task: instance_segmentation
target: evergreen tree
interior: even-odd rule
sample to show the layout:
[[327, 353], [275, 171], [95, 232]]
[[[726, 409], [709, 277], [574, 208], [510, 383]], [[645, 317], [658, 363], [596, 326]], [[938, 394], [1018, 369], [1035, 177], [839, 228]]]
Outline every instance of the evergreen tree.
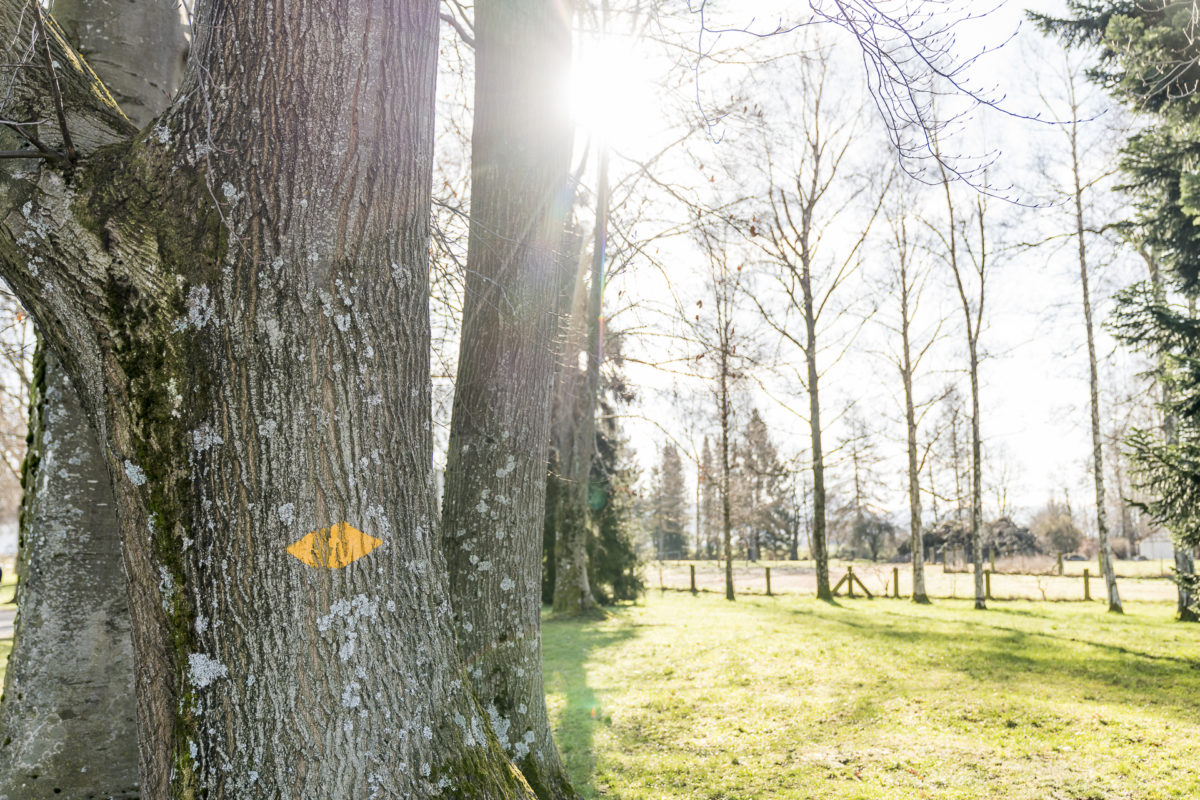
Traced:
[[[1177, 288], [1193, 300], [1200, 288], [1200, 133], [1195, 123], [1200, 106], [1196, 90], [1200, 76], [1200, 23], [1195, 16], [1195, 2], [1178, 0], [1145, 3], [1128, 0], [1068, 0], [1069, 18], [1032, 15], [1041, 29], [1059, 35], [1070, 47], [1095, 47], [1099, 59], [1089, 75], [1130, 108], [1149, 114], [1154, 123], [1128, 139], [1123, 151], [1124, 189], [1135, 201], [1136, 213], [1126, 230], [1151, 265], [1152, 285], [1134, 287], [1120, 295], [1114, 326], [1120, 338], [1132, 345], [1158, 351], [1165, 416], [1173, 421], [1158, 430], [1139, 430], [1131, 435], [1132, 464], [1138, 484], [1154, 496], [1145, 506], [1154, 518], [1171, 529], [1180, 545], [1176, 561], [1181, 584], [1194, 587], [1196, 579], [1188, 551], [1200, 543], [1200, 516], [1196, 512], [1200, 489], [1200, 387], [1200, 328], [1188, 313], [1168, 303], [1159, 267], [1168, 269]], [[1187, 607], [1195, 595], [1181, 594], [1180, 618], [1195, 619], [1195, 608]]]
[[701, 484], [701, 552], [695, 553], [698, 558], [715, 558], [719, 556], [722, 530], [720, 484], [720, 469], [707, 437], [705, 437], [700, 466]]
[[747, 555], [752, 561], [761, 558], [763, 548], [770, 549], [772, 558], [777, 558], [780, 551], [788, 547], [788, 526], [785, 512], [789, 493], [787, 471], [780, 461], [768, 430], [758, 411], [754, 408], [746, 425], [740, 449], [740, 468], [743, 493], [741, 500], [741, 518], [747, 546]]
[[686, 549], [685, 527], [687, 516], [687, 492], [684, 478], [682, 461], [674, 444], [668, 443], [662, 449], [660, 465], [655, 471], [653, 485], [653, 500], [652, 535], [658, 559], [681, 558]]

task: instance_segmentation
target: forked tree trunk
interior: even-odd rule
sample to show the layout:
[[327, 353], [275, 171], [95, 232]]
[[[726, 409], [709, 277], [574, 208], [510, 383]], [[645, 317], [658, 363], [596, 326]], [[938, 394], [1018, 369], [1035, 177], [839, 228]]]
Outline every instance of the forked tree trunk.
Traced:
[[76, 398], [75, 390], [53, 355], [40, 350], [35, 357], [29, 453], [27, 457], [19, 558], [20, 602], [13, 650], [5, 674], [4, 700], [0, 707], [0, 798], [7, 800], [59, 797], [72, 800], [96, 797], [131, 798], [139, 797], [132, 641], [120, 539], [107, 464], [101, 459], [98, 441]]
[[[56, 84], [79, 163], [67, 173], [55, 164], [8, 163], [0, 179], [0, 268], [60, 354], [100, 431], [115, 481], [133, 623], [143, 795], [150, 798], [532, 797], [528, 785], [512, 768], [469, 690], [458, 655], [433, 495], [427, 271], [437, 14], [436, 2], [213, 0], [199, 10], [197, 52], [177, 102], [139, 138], [48, 20], [50, 69], [16, 70], [7, 119], [54, 119]], [[39, 18], [21, 0], [0, 0], [0, 58], [19, 64]], [[67, 149], [54, 125], [39, 128], [47, 147]]]
[[[470, 230], [462, 331], [446, 471], [442, 524], [459, 645], [475, 692], [501, 744], [542, 800], [576, 797], [555, 746], [545, 704], [540, 633], [542, 550], [558, 298], [561, 285], [559, 248], [564, 238], [572, 129], [564, 112], [557, 81], [570, 63], [570, 20], [552, 0], [480, 0], [475, 6], [476, 68]], [[560, 566], [555, 581], [566, 578]]]
[[[52, 352], [37, 356], [36, 397], [31, 409], [31, 456], [27, 459], [20, 570], [20, 609], [0, 716], [0, 798], [47, 797], [138, 797], [138, 756], [130, 618], [115, 503], [104, 453], [65, 372]], [[167, 106], [181, 79], [187, 46], [186, 31], [177, 9], [157, 1], [56, 0], [53, 9], [73, 45], [90, 60], [135, 124], [143, 125]]]

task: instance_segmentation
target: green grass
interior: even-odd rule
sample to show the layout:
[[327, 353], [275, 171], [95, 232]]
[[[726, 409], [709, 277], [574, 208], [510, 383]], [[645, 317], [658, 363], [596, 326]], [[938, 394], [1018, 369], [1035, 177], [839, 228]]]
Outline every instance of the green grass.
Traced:
[[1172, 622], [1168, 604], [1132, 605], [1125, 616], [1107, 615], [1100, 605], [1014, 602], [976, 613], [965, 601], [944, 601], [927, 608], [896, 600], [843, 600], [833, 606], [803, 597], [743, 598], [733, 605], [716, 596], [650, 592], [646, 604], [622, 609], [606, 620], [581, 624], [548, 620], [544, 628], [546, 686], [559, 744], [584, 797], [658, 798], [846, 798], [1002, 798], [1006, 800], [1096, 800], [1200, 797], [1200, 628]]

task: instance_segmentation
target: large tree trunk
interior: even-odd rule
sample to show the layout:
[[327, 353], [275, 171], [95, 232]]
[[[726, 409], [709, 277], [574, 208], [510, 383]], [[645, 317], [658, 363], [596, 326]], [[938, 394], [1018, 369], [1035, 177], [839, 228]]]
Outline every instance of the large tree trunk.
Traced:
[[[0, 747], [0, 798], [47, 797], [77, 798], [138, 796], [138, 755], [130, 620], [116, 508], [104, 453], [65, 372], [52, 352], [38, 356], [37, 396], [31, 408], [31, 457], [27, 460], [20, 569], [20, 614], [8, 667], [0, 727], [5, 744]], [[167, 106], [181, 79], [187, 44], [186, 30], [177, 9], [158, 1], [57, 0], [53, 9], [70, 40], [102, 76], [134, 123], [142, 126]]]
[[[448, 453], [442, 523], [458, 639], [475, 694], [487, 712], [500, 742], [542, 800], [575, 797], [552, 738], [544, 697], [540, 636], [542, 537], [550, 423], [561, 258], [557, 252], [564, 235], [572, 128], [562, 109], [558, 79], [570, 63], [570, 27], [559, 6], [549, 0], [519, 3], [483, 0], [475, 5], [476, 71], [470, 230], [462, 333]], [[570, 578], [560, 564], [555, 584]]]
[[1085, 230], [1082, 200], [1083, 192], [1078, 155], [1077, 122], [1072, 122], [1069, 130], [1074, 184], [1074, 197], [1077, 245], [1089, 366], [1089, 393], [1091, 422], [1093, 467], [1101, 567], [1105, 581], [1109, 612], [1119, 613], [1123, 612], [1116, 581], [1107, 517], [1104, 478], [1104, 471], [1099, 401], [1099, 381], [1085, 241]]
[[[528, 785], [511, 767], [468, 688], [457, 652], [433, 496], [427, 271], [437, 12], [436, 2], [212, 0], [199, 12], [197, 52], [177, 103], [140, 138], [49, 23], [51, 70], [18, 70], [6, 115], [20, 119], [54, 119], [56, 83], [79, 161], [69, 175], [52, 165], [9, 164], [1, 179], [0, 268], [62, 357], [102, 436], [115, 482], [133, 624], [143, 795], [153, 798], [531, 797]], [[23, 1], [0, 0], [0, 43], [7, 64], [20, 61], [38, 20]], [[55, 128], [43, 125], [46, 146], [66, 149]]]
[[[597, 607], [589, 584], [587, 545], [591, 522], [588, 500], [595, 441], [595, 422], [599, 391], [599, 373], [602, 341], [600, 328], [603, 270], [605, 256], [609, 195], [607, 148], [601, 148], [599, 157], [596, 219], [586, 284], [582, 268], [578, 271], [567, 337], [561, 383], [563, 407], [571, 410], [563, 425], [565, 484], [560, 503], [555, 549], [556, 565], [553, 611], [560, 615], [577, 615]], [[578, 355], [586, 352], [586, 362], [581, 372]]]
[[132, 644], [120, 538], [109, 475], [94, 433], [77, 400], [75, 390], [53, 355], [40, 350], [35, 358], [29, 454], [27, 458], [19, 556], [20, 602], [13, 650], [8, 662], [0, 723], [4, 738], [0, 751], [0, 798], [7, 800], [58, 797], [74, 800], [95, 797], [133, 798], [139, 796]]

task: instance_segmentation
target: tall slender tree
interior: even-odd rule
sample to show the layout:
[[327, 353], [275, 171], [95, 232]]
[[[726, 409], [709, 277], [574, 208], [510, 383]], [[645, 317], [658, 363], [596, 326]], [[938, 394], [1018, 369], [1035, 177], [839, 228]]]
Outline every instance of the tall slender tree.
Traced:
[[890, 248], [893, 259], [888, 282], [888, 293], [896, 304], [897, 315], [893, 324], [886, 323], [893, 334], [899, 334], [900, 348], [890, 358], [900, 374], [904, 397], [910, 537], [909, 541], [912, 578], [912, 602], [922, 604], [930, 603], [925, 583], [921, 484], [920, 475], [929, 452], [928, 447], [921, 450], [919, 424], [930, 404], [916, 401], [915, 384], [920, 365], [936, 341], [940, 330], [940, 323], [927, 332], [920, 332], [916, 322], [928, 273], [916, 260], [917, 248], [911, 228], [911, 211], [912, 199], [902, 183], [886, 213], [890, 234]]
[[[976, 609], [986, 609], [982, 548], [982, 452], [979, 368], [981, 357], [979, 342], [983, 326], [986, 292], [986, 281], [990, 265], [990, 256], [986, 218], [988, 199], [984, 194], [976, 194], [969, 214], [963, 215], [952, 194], [952, 177], [944, 165], [938, 164], [946, 211], [945, 227], [932, 224], [928, 225], [941, 243], [944, 259], [951, 272], [963, 315], [968, 357], [968, 375], [971, 392], [970, 494], [969, 540], [974, 576], [974, 604]], [[975, 227], [975, 240], [971, 238], [970, 227]]]
[[846, 185], [850, 164], [847, 157], [857, 139], [854, 119], [847, 117], [845, 104], [833, 102], [827, 91], [831, 85], [829, 50], [820, 46], [800, 60], [796, 73], [804, 105], [790, 122], [800, 134], [794, 169], [778, 172], [769, 148], [764, 160], [769, 166], [769, 200], [760, 229], [757, 223], [750, 225], [751, 236], [774, 267], [774, 273], [784, 294], [786, 312], [781, 316], [759, 304], [765, 320], [801, 353], [804, 363], [800, 378], [807, 393], [812, 482], [813, 521], [811, 548], [816, 567], [817, 597], [832, 600], [828, 561], [826, 465], [821, 399], [821, 376], [828, 366], [820, 363], [822, 337], [835, 294], [858, 269], [862, 247], [879, 212], [885, 192], [870, 184], [852, 188], [851, 196], [863, 195], [873, 202], [852, 235], [838, 238], [848, 244], [838, 251], [823, 234], [846, 222], [842, 213], [853, 204], [835, 202], [839, 190]]

